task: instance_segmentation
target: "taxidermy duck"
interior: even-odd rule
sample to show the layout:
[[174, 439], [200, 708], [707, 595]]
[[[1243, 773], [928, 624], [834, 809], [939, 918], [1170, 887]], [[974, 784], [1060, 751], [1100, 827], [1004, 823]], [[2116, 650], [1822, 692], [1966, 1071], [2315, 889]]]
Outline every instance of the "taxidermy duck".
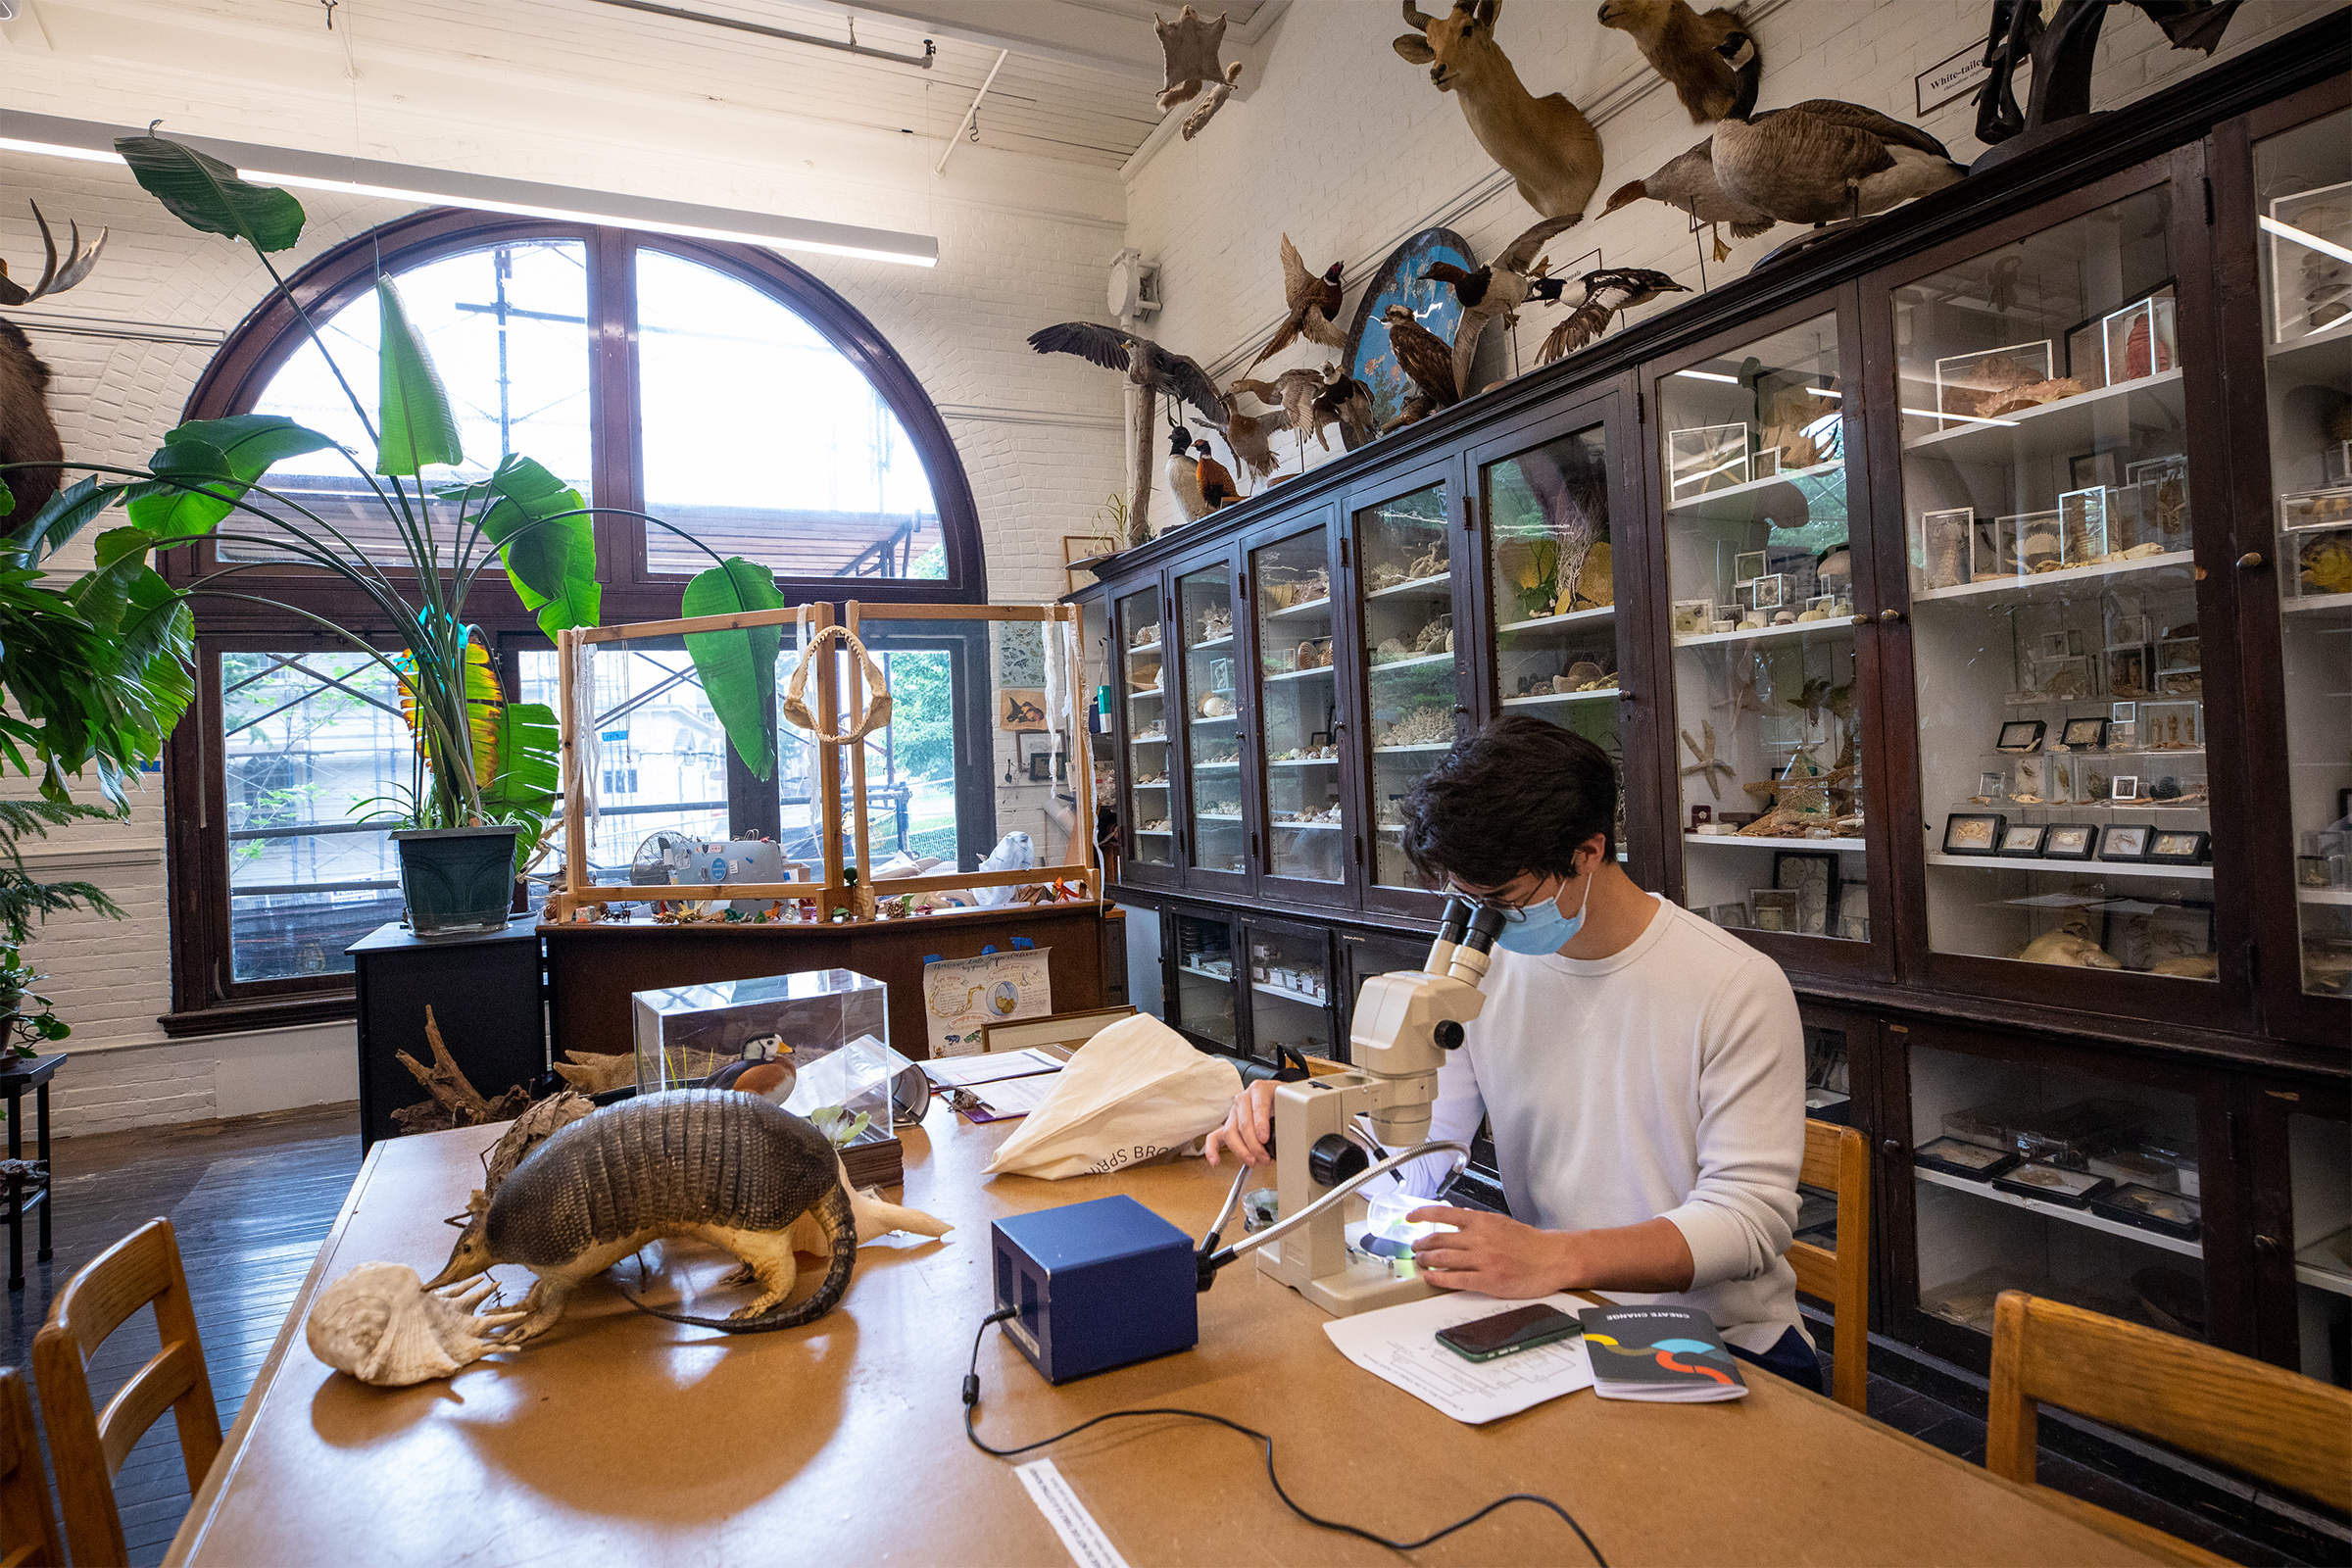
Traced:
[[[1926, 131], [1860, 105], [1830, 99], [1811, 100], [1756, 115], [1748, 98], [1716, 122], [1711, 145], [1715, 175], [1725, 193], [1781, 220], [1821, 225], [1875, 214], [1959, 181], [1968, 172], [1951, 160], [1943, 144]], [[1752, 57], [1754, 45], [1744, 34], [1735, 33], [1716, 51], [1738, 68]]]
[[1156, 397], [1161, 391], [1190, 404], [1212, 425], [1224, 425], [1228, 416], [1225, 401], [1204, 369], [1190, 357], [1170, 351], [1138, 334], [1091, 322], [1069, 321], [1043, 328], [1029, 336], [1028, 343], [1037, 353], [1073, 353], [1101, 367], [1124, 371], [1141, 392], [1134, 414], [1127, 542], [1140, 545], [1151, 537], [1148, 515], [1152, 486], [1148, 462], [1151, 433], [1156, 421]]
[[1228, 503], [1242, 499], [1231, 473], [1213, 458], [1211, 446], [1206, 439], [1196, 441], [1198, 489], [1207, 509], [1213, 511]]
[[1313, 432], [1321, 449], [1330, 450], [1324, 427], [1335, 422], [1341, 424], [1344, 436], [1353, 430], [1359, 438], [1370, 433], [1370, 392], [1363, 382], [1348, 375], [1335, 361], [1319, 371], [1302, 368], [1286, 370], [1271, 383], [1238, 379], [1232, 388], [1236, 394], [1246, 393], [1282, 406], [1287, 423], [1298, 438], [1300, 466], [1304, 468], [1303, 444], [1306, 433]]
[[740, 1058], [710, 1075], [702, 1086], [713, 1089], [730, 1089], [760, 1097], [779, 1105], [789, 1099], [798, 1076], [788, 1048], [778, 1035], [768, 1034], [747, 1041]]
[[1672, 86], [1695, 124], [1721, 119], [1744, 93], [1752, 103], [1762, 63], [1752, 51], [1746, 63], [1735, 66], [1717, 51], [1727, 38], [1740, 30], [1740, 19], [1731, 11], [1719, 8], [1699, 15], [1684, 0], [1604, 0], [1597, 17], [1603, 26], [1628, 32], [1652, 70]]
[[1199, 470], [1200, 463], [1192, 453], [1193, 437], [1184, 425], [1175, 425], [1169, 430], [1170, 452], [1165, 464], [1165, 473], [1180, 510], [1184, 513], [1187, 521], [1198, 521], [1213, 509], [1204, 498]]
[[1549, 239], [1579, 220], [1577, 216], [1546, 219], [1524, 231], [1494, 262], [1470, 271], [1449, 263], [1437, 262], [1420, 275], [1423, 280], [1438, 280], [1447, 284], [1464, 309], [1450, 351], [1455, 387], [1467, 388], [1471, 364], [1488, 323], [1496, 319], [1515, 320], [1513, 314], [1534, 292], [1537, 256]]
[[1732, 248], [1723, 241], [1721, 227], [1728, 224], [1734, 239], [1748, 239], [1769, 231], [1776, 221], [1770, 213], [1729, 195], [1718, 182], [1713, 164], [1713, 142], [1705, 139], [1642, 179], [1630, 182], [1612, 193], [1604, 206], [1603, 217], [1643, 198], [1658, 201], [1689, 214], [1694, 228], [1702, 223], [1712, 230], [1714, 261], [1728, 260]]
[[1583, 275], [1584, 299], [1545, 338], [1538, 354], [1539, 364], [1549, 364], [1601, 336], [1618, 313], [1652, 301], [1667, 293], [1690, 291], [1664, 272], [1648, 269], [1605, 269]]
[[1276, 430], [1287, 428], [1287, 417], [1279, 409], [1279, 398], [1267, 396], [1264, 401], [1277, 405], [1277, 409], [1261, 414], [1244, 413], [1240, 406], [1241, 399], [1252, 388], [1263, 383], [1237, 381], [1227, 392], [1228, 418], [1223, 428], [1229, 449], [1243, 467], [1260, 481], [1271, 475], [1278, 465], [1271, 446], [1271, 436]]
[[1314, 396], [1311, 407], [1319, 432], [1322, 423], [1335, 422], [1341, 426], [1344, 438], [1351, 437], [1359, 441], [1369, 439], [1375, 434], [1371, 388], [1334, 363], [1326, 367], [1322, 387]]
[[1383, 315], [1399, 368], [1415, 384], [1416, 395], [1407, 399], [1400, 413], [1382, 426], [1383, 433], [1415, 421], [1461, 400], [1454, 374], [1452, 349], [1443, 339], [1420, 324], [1408, 307], [1398, 304], [1390, 306]]
[[1282, 236], [1281, 256], [1285, 276], [1285, 295], [1289, 314], [1282, 326], [1251, 363], [1250, 369], [1303, 335], [1311, 342], [1330, 347], [1345, 347], [1348, 331], [1338, 323], [1344, 295], [1342, 263], [1335, 262], [1318, 277], [1310, 273], [1287, 233]]

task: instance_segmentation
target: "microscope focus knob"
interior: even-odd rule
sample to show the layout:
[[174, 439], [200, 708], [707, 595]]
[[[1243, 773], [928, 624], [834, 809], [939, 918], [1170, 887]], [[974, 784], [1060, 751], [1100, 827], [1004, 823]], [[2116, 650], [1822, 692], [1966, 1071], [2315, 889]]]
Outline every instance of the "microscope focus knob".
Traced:
[[1445, 1019], [1438, 1022], [1433, 1029], [1433, 1041], [1439, 1048], [1449, 1052], [1459, 1049], [1465, 1042], [1465, 1029], [1458, 1020]]
[[1311, 1180], [1319, 1187], [1333, 1187], [1367, 1168], [1371, 1162], [1365, 1152], [1351, 1141], [1338, 1134], [1327, 1134], [1316, 1141], [1309, 1152], [1308, 1169]]

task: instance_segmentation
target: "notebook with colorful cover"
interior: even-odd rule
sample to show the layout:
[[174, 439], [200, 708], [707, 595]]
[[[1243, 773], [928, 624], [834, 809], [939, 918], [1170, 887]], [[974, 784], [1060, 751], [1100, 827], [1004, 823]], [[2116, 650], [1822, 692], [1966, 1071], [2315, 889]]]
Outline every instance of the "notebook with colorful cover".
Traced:
[[1583, 1309], [1580, 1314], [1596, 1392], [1602, 1397], [1655, 1401], [1695, 1402], [1740, 1398], [1749, 1391], [1712, 1320], [1703, 1312], [1679, 1306], [1630, 1304]]

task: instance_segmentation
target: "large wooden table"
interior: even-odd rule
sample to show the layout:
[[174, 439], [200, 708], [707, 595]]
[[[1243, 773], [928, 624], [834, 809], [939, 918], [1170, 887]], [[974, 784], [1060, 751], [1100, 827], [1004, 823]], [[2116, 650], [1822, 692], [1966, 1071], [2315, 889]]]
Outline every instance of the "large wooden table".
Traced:
[[[907, 1131], [906, 1200], [958, 1226], [944, 1242], [886, 1241], [865, 1248], [845, 1303], [806, 1329], [732, 1338], [635, 1313], [609, 1281], [585, 1289], [550, 1337], [439, 1383], [384, 1392], [329, 1372], [310, 1354], [300, 1329], [315, 1291], [360, 1262], [387, 1258], [437, 1271], [495, 1127], [398, 1139], [376, 1144], [167, 1561], [177, 1564], [728, 1562], [1066, 1564], [1068, 1557], [1012, 1469], [965, 1444], [958, 1391], [977, 1323], [989, 1309], [989, 1219], [1124, 1191], [1197, 1236], [1222, 1197], [1224, 1181], [1197, 1160], [1054, 1184], [979, 1174], [1009, 1123], [975, 1129], [935, 1104], [924, 1129]], [[1177, 1404], [1221, 1413], [1274, 1434], [1280, 1474], [1303, 1506], [1397, 1537], [1423, 1534], [1510, 1490], [1545, 1493], [1572, 1510], [1613, 1563], [2126, 1563], [2151, 1560], [1984, 1471], [1759, 1372], [1745, 1400], [1682, 1408], [1606, 1401], [1585, 1391], [1481, 1429], [1461, 1425], [1346, 1361], [1322, 1334], [1323, 1314], [1244, 1262], [1202, 1298], [1197, 1349], [1051, 1389], [993, 1329], [980, 1349], [982, 1435], [1004, 1446], [1122, 1406]], [[1395, 1563], [1392, 1552], [1295, 1519], [1269, 1491], [1256, 1445], [1200, 1422], [1154, 1419], [1112, 1423], [1047, 1451], [1120, 1552], [1132, 1563]], [[1516, 1503], [1414, 1557], [1429, 1563], [1587, 1562], [1574, 1534], [1547, 1511]], [[711, 1288], [727, 1258], [674, 1248], [648, 1296], [706, 1293], [698, 1311], [725, 1302]]]

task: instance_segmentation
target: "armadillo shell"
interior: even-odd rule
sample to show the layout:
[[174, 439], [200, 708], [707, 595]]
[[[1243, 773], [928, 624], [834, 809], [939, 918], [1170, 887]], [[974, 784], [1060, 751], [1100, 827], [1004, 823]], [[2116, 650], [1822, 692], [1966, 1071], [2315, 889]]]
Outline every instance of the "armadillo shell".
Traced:
[[565, 1126], [534, 1150], [500, 1187], [486, 1216], [486, 1243], [498, 1260], [528, 1265], [561, 1265], [595, 1246], [702, 1223], [761, 1231], [783, 1231], [839, 1183], [837, 1155], [828, 1139], [806, 1120], [757, 1097], [725, 1091], [684, 1090], [637, 1097]]

